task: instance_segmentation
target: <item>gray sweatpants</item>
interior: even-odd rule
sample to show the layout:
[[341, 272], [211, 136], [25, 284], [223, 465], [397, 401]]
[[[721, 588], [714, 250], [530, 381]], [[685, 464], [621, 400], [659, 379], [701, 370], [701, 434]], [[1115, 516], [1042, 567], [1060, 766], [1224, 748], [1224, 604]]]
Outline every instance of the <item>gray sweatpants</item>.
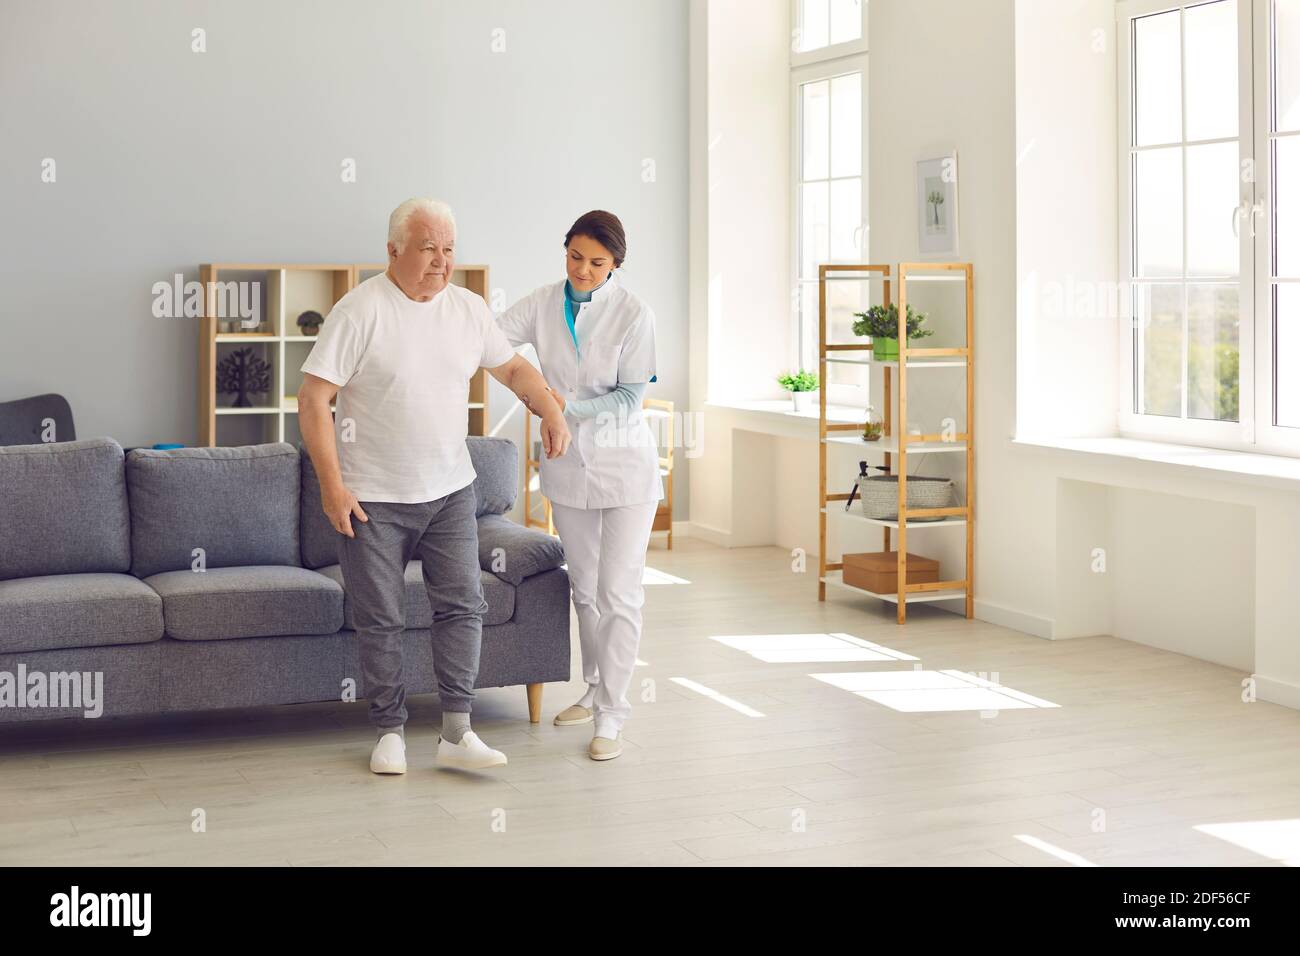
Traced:
[[352, 518], [353, 538], [340, 535], [339, 558], [358, 640], [362, 682], [373, 723], [381, 729], [405, 724], [407, 714], [402, 676], [402, 639], [405, 626], [405, 567], [415, 557], [422, 562], [424, 584], [433, 610], [432, 653], [443, 712], [471, 712], [481, 651], [482, 617], [488, 608], [481, 587], [476, 515], [476, 494], [472, 484], [441, 498], [422, 503], [359, 502], [369, 521]]

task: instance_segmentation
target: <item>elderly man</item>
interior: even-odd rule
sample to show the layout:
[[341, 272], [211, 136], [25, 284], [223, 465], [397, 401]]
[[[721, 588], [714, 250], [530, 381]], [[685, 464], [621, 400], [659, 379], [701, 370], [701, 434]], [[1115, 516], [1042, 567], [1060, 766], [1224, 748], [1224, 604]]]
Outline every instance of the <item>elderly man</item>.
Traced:
[[[563, 455], [571, 439], [562, 414], [539, 372], [511, 348], [482, 297], [450, 283], [454, 265], [456, 228], [452, 212], [443, 202], [413, 198], [399, 205], [389, 219], [387, 272], [360, 283], [333, 307], [305, 364], [299, 399], [300, 428], [320, 481], [324, 511], [339, 534], [340, 565], [353, 610], [365, 692], [378, 736], [369, 764], [374, 773], [405, 773], [404, 725], [406, 720], [401, 641], [404, 624], [404, 570], [412, 555], [418, 555], [433, 612], [432, 647], [443, 713], [437, 763], [475, 770], [507, 763], [505, 755], [488, 747], [470, 728], [485, 602], [480, 584], [473, 466], [466, 447], [469, 379], [483, 366], [541, 418], [542, 443], [549, 459]], [[337, 393], [337, 421], [331, 421], [330, 404]]]

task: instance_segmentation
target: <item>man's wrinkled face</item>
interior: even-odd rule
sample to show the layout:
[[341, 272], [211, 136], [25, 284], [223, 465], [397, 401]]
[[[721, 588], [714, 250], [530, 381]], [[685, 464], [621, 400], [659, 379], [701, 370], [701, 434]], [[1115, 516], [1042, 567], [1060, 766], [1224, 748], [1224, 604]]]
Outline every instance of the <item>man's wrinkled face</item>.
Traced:
[[398, 284], [407, 295], [419, 301], [428, 301], [444, 289], [450, 280], [454, 267], [455, 232], [451, 224], [441, 219], [435, 219], [423, 213], [416, 213], [407, 220], [406, 238], [400, 250], [393, 242], [388, 243], [389, 267]]

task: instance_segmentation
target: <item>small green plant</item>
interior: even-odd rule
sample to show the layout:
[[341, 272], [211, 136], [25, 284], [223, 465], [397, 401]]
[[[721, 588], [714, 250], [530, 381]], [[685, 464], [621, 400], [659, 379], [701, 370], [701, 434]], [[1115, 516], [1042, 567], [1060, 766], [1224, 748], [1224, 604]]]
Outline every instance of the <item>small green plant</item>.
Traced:
[[778, 382], [785, 390], [793, 392], [809, 392], [816, 391], [819, 386], [817, 374], [801, 369], [795, 374], [786, 373], [778, 377]]
[[883, 431], [883, 423], [872, 421], [865, 422], [862, 438], [866, 441], [877, 441], [882, 437]]
[[[871, 306], [867, 311], [854, 314], [856, 320], [853, 325], [854, 335], [895, 340], [898, 336], [899, 312], [896, 304], [892, 304], [887, 307], [879, 305]], [[909, 340], [923, 338], [934, 334], [932, 329], [921, 328], [927, 318], [927, 314], [915, 312], [909, 304], [907, 310], [907, 333]]]

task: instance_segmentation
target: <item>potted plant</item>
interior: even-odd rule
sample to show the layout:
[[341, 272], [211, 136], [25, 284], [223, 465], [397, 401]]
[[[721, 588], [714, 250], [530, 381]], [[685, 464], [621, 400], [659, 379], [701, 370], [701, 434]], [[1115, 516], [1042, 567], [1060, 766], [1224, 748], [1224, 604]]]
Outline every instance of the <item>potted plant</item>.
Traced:
[[819, 389], [819, 382], [816, 374], [801, 369], [795, 374], [786, 373], [778, 377], [779, 384], [785, 389], [791, 393], [795, 412], [807, 411], [811, 395]]
[[[868, 336], [872, 339], [874, 359], [880, 361], [897, 361], [899, 356], [898, 334], [899, 324], [899, 312], [896, 303], [888, 306], [873, 305], [865, 312], [855, 313], [854, 334], [861, 336]], [[927, 316], [914, 310], [908, 304], [906, 324], [908, 341], [933, 335], [933, 330], [922, 328]]]

